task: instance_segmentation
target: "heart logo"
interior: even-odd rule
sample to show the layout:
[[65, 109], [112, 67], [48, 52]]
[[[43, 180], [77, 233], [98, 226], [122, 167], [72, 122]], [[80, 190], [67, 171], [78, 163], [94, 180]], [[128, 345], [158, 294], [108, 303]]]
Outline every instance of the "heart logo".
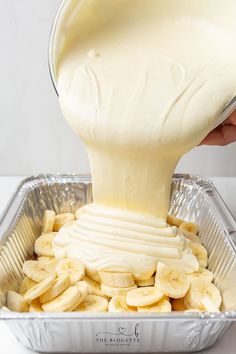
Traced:
[[122, 327], [120, 327], [119, 330], [120, 334], [125, 334], [126, 330], [126, 328]]

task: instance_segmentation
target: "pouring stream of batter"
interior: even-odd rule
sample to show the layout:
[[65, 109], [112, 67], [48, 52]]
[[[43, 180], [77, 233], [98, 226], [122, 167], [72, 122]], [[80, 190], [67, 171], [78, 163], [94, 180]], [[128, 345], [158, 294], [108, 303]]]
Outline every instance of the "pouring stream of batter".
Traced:
[[73, 226], [61, 229], [55, 240], [55, 250], [58, 257], [68, 256], [80, 258], [86, 265], [88, 271], [95, 279], [98, 270], [131, 271], [136, 279], [149, 279], [155, 270], [157, 261], [175, 265], [190, 273], [198, 269], [198, 262], [191, 252], [185, 237], [176, 234], [176, 228], [167, 226], [166, 221], [169, 205], [170, 189], [173, 172], [181, 156], [199, 144], [208, 133], [219, 124], [220, 113], [236, 93], [236, 48], [235, 43], [236, 28], [233, 15], [236, 9], [235, 1], [216, 2], [211, 0], [174, 1], [150, 0], [96, 0], [72, 1], [67, 2], [60, 34], [62, 44], [57, 66], [59, 99], [64, 116], [70, 125], [86, 144], [92, 172], [94, 203], [85, 207], [80, 219]]

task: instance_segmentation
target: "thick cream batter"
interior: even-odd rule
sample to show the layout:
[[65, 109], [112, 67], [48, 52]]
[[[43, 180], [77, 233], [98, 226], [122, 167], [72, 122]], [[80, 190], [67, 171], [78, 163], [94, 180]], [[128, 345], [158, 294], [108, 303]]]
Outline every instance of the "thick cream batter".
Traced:
[[75, 225], [61, 230], [55, 240], [55, 249], [58, 256], [66, 255], [80, 258], [86, 265], [93, 277], [97, 270], [108, 270], [131, 271], [136, 279], [147, 279], [154, 273], [157, 260], [182, 267], [188, 274], [198, 269], [198, 262], [189, 249], [187, 240], [166, 224], [172, 175], [181, 156], [199, 144], [208, 133], [219, 124], [221, 112], [236, 93], [236, 47], [235, 42], [236, 28], [234, 14], [236, 10], [235, 0], [216, 1], [210, 0], [91, 0], [77, 1], [69, 0], [65, 7], [58, 37], [61, 43], [57, 63], [58, 89], [61, 108], [68, 123], [86, 144], [92, 171], [94, 203], [85, 207], [80, 220]]

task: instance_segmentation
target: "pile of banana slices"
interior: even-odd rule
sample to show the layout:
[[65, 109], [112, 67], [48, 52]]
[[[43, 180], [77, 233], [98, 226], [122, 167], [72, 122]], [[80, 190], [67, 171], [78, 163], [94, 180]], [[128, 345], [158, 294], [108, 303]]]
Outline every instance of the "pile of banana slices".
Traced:
[[80, 260], [67, 258], [58, 261], [54, 256], [52, 241], [60, 228], [76, 221], [80, 217], [81, 209], [74, 213], [65, 213], [57, 215], [51, 210], [45, 210], [42, 228], [42, 235], [35, 241], [35, 252], [38, 259], [25, 261], [23, 265], [23, 271], [25, 275], [18, 292], [8, 290], [6, 305], [1, 309], [5, 311], [28, 312], [86, 312], [151, 312], [155, 313], [176, 311], [199, 312], [205, 311], [212, 312], [220, 312], [221, 296], [219, 291], [213, 283], [213, 273], [206, 269], [208, 257], [206, 249], [202, 246], [200, 237], [198, 235], [198, 226], [193, 223], [184, 221], [172, 216], [168, 216], [168, 224], [179, 227], [179, 232], [185, 235], [190, 241], [190, 246], [200, 265], [199, 271], [188, 275], [177, 269], [158, 262], [156, 272], [149, 280], [135, 281], [131, 273], [99, 272], [101, 284], [87, 276], [84, 264]]

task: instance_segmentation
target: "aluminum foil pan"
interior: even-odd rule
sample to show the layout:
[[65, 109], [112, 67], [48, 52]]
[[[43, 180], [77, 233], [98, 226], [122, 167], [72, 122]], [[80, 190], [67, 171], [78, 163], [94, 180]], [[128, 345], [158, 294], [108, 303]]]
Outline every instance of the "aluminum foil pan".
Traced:
[[[165, 314], [116, 314], [106, 313], [100, 314], [88, 313], [32, 313], [0, 312], [0, 320], [5, 321], [13, 333], [22, 344], [35, 351], [46, 352], [88, 353], [95, 352], [118, 352], [123, 353], [136, 352], [181, 352], [198, 351], [215, 344], [217, 340], [221, 338], [232, 322], [236, 320], [236, 223], [212, 183], [203, 178], [186, 175], [175, 175], [173, 180], [170, 212], [181, 218], [197, 222], [200, 226], [200, 232], [203, 243], [210, 253], [209, 262], [209, 269], [215, 273], [214, 283], [220, 288], [223, 299], [223, 305], [222, 312], [217, 314], [176, 312]], [[0, 221], [0, 302], [4, 305], [6, 292], [11, 289], [17, 290], [23, 277], [22, 270], [22, 265], [25, 260], [32, 258], [35, 239], [40, 235], [42, 218], [45, 209], [53, 209], [58, 213], [69, 211], [75, 211], [79, 206], [92, 201], [91, 177], [72, 174], [62, 174], [60, 175], [44, 175], [32, 177], [23, 181], [11, 199]]]

